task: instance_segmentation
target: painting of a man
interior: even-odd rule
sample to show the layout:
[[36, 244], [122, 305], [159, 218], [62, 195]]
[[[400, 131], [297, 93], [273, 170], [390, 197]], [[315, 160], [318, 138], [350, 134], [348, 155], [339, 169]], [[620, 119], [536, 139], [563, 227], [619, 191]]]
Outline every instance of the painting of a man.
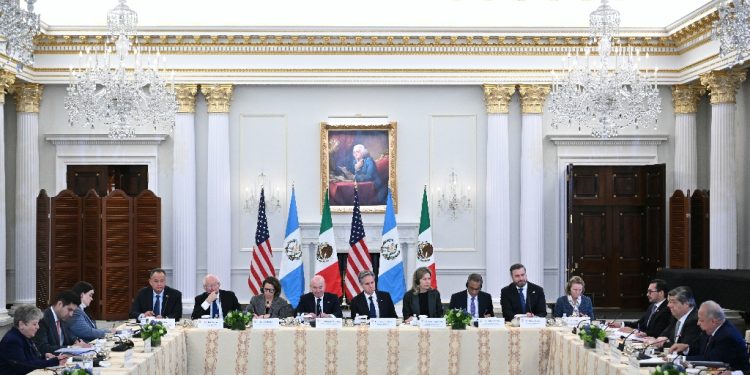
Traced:
[[[355, 185], [357, 186], [361, 205], [370, 206], [384, 205], [387, 197], [389, 160], [388, 149], [388, 136], [387, 131], [381, 130], [377, 131], [342, 131], [330, 132], [329, 137], [329, 199], [332, 206], [351, 206], [353, 202], [353, 190]], [[376, 154], [371, 153], [372, 149]]]

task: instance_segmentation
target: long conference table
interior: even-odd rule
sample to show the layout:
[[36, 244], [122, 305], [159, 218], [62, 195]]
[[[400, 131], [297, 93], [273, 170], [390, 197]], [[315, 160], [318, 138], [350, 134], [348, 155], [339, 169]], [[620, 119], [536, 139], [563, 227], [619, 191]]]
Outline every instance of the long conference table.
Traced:
[[[297, 327], [283, 327], [273, 330], [250, 329], [243, 331], [178, 328], [171, 330], [162, 340], [162, 345], [149, 353], [144, 353], [143, 341], [136, 339], [133, 358], [129, 367], [123, 367], [124, 353], [112, 351], [110, 361], [111, 367], [98, 370], [102, 374], [170, 375], [175, 374], [262, 374], [266, 375], [283, 374], [420, 374], [496, 374], [613, 375], [650, 374], [649, 368], [635, 368], [612, 357], [584, 347], [580, 339], [567, 328], [514, 328], [480, 329], [470, 327], [465, 330], [437, 329], [421, 329], [404, 325], [394, 329], [370, 329], [366, 327], [347, 327], [339, 329], [320, 329], [301, 326]], [[50, 374], [44, 370], [37, 370], [32, 374]]]

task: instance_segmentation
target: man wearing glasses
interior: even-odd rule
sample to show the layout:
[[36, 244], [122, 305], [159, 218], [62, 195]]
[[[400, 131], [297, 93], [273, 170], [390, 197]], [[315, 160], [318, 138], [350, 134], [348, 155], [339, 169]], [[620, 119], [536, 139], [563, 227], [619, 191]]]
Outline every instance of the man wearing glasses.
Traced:
[[621, 331], [628, 333], [638, 329], [636, 335], [642, 337], [657, 337], [669, 326], [671, 314], [666, 302], [666, 281], [659, 279], [654, 279], [649, 283], [646, 295], [650, 304], [647, 310], [639, 320], [634, 322], [626, 322], [623, 328], [617, 323], [611, 323], [610, 326], [616, 328], [620, 327]]
[[221, 283], [218, 277], [214, 275], [209, 274], [204, 277], [203, 284], [205, 292], [195, 297], [195, 302], [193, 311], [191, 315], [191, 319], [198, 319], [207, 315], [212, 318], [222, 318], [231, 311], [242, 309], [234, 292], [228, 290], [220, 289]]
[[468, 277], [466, 284], [466, 290], [455, 293], [451, 297], [449, 308], [463, 310], [469, 312], [473, 318], [494, 317], [494, 310], [490, 293], [481, 291], [483, 283], [482, 276], [476, 273], [472, 273]]

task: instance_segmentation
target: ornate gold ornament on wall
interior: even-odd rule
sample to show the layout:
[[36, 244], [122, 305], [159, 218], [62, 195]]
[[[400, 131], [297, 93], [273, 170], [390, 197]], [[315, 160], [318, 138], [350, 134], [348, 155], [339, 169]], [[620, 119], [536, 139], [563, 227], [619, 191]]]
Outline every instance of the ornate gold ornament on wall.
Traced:
[[698, 84], [687, 84], [685, 85], [676, 85], [672, 86], [673, 101], [674, 109], [676, 114], [695, 113], [697, 112], [698, 103], [701, 97], [706, 93], [706, 88]]
[[488, 114], [509, 113], [509, 102], [516, 89], [516, 85], [508, 85], [487, 84], [483, 85], [486, 110]]
[[232, 95], [233, 87], [231, 84], [213, 84], [207, 85], [201, 84], [201, 92], [205, 95], [208, 105], [208, 113], [228, 113], [230, 108], [230, 103]]
[[710, 100], [711, 104], [728, 103], [736, 103], [736, 94], [741, 84], [746, 78], [746, 70], [727, 70], [725, 71], [713, 71], [700, 76], [700, 83], [709, 90]]
[[519, 85], [519, 91], [521, 99], [522, 113], [535, 114], [541, 114], [544, 106], [545, 101], [552, 88], [548, 85]]
[[195, 96], [197, 92], [197, 84], [178, 84], [174, 85], [174, 89], [176, 97], [178, 104], [178, 113], [195, 113]]
[[16, 83], [14, 86], [14, 97], [16, 98], [17, 112], [38, 113], [39, 111], [39, 106], [41, 99], [43, 88], [42, 84], [28, 83]]
[[15, 81], [16, 75], [8, 71], [2, 70], [0, 68], [0, 105], [5, 103], [5, 94], [10, 92], [12, 88]]

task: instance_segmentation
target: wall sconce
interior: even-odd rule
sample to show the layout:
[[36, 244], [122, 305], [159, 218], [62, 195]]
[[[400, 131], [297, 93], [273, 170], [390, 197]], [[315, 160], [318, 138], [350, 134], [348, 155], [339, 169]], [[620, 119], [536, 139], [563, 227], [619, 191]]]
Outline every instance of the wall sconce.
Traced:
[[449, 214], [452, 220], [456, 220], [459, 214], [465, 210], [471, 210], [472, 206], [471, 187], [468, 185], [464, 186], [459, 181], [457, 173], [452, 169], [448, 177], [448, 184], [442, 187], [437, 187], [436, 191], [437, 205], [438, 212]]
[[279, 188], [272, 185], [268, 175], [261, 171], [258, 175], [255, 184], [251, 187], [245, 187], [245, 188], [242, 194], [242, 210], [248, 213], [257, 212], [260, 197], [261, 189], [264, 188], [266, 208], [266, 214], [278, 212], [281, 208], [280, 193]]

